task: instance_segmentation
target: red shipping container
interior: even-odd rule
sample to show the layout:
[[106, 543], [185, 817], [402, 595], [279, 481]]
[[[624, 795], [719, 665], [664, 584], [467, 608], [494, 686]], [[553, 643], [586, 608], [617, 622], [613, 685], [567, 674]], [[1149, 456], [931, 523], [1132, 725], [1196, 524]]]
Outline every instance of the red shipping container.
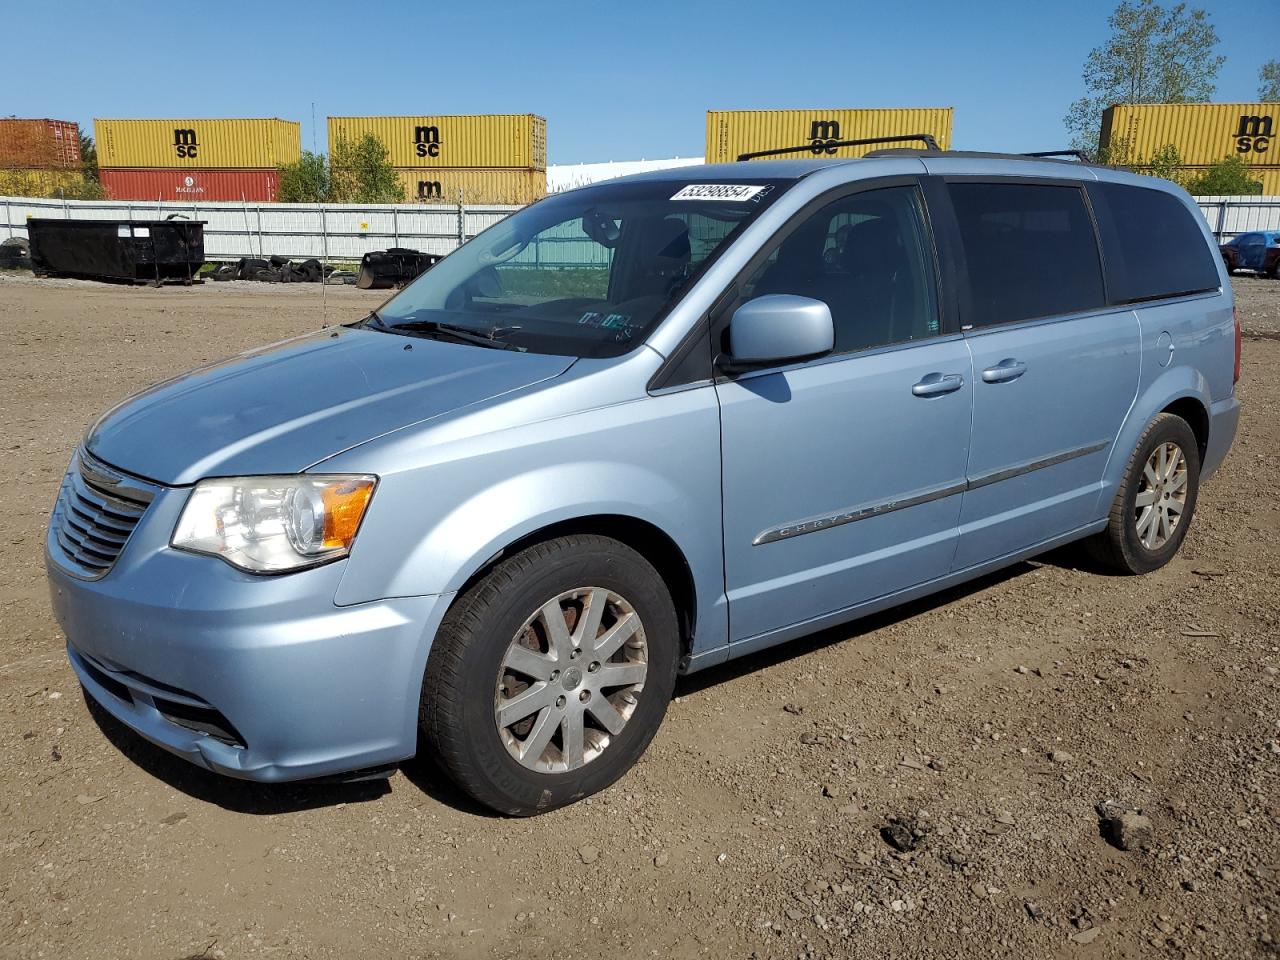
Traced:
[[69, 120], [0, 118], [0, 168], [45, 169], [65, 169], [78, 167], [81, 160], [77, 125]]
[[275, 201], [278, 195], [279, 177], [277, 170], [249, 170], [218, 169], [196, 170], [166, 169], [112, 169], [100, 169], [101, 181], [110, 199], [119, 200], [200, 202], [205, 201]]

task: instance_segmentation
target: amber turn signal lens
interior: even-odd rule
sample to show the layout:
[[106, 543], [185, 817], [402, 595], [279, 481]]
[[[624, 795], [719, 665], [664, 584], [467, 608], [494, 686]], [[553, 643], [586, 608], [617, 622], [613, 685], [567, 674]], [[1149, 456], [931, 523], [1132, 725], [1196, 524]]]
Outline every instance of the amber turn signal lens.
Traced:
[[355, 537], [374, 488], [374, 480], [366, 478], [338, 481], [322, 489], [324, 508], [324, 547], [328, 549], [339, 548], [349, 548]]

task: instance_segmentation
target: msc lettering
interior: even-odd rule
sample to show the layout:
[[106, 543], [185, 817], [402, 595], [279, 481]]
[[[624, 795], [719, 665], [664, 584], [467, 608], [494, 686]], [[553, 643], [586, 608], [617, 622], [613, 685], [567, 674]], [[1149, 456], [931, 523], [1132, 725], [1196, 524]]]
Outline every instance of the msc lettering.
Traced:
[[174, 128], [174, 145], [176, 156], [180, 158], [197, 158], [199, 146], [195, 129]]
[[1241, 115], [1235, 136], [1236, 153], [1267, 153], [1273, 136], [1273, 120], [1272, 116], [1246, 115]]
[[436, 157], [440, 156], [441, 141], [439, 128], [435, 126], [414, 126], [414, 141], [416, 155], [421, 158], [430, 157]]

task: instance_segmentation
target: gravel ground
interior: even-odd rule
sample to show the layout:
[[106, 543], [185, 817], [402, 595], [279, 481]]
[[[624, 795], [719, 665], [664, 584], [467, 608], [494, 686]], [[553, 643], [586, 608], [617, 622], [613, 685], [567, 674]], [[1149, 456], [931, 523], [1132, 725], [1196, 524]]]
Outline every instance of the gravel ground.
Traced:
[[[3, 481], [14, 495], [0, 532], [0, 926], [0, 957], [128, 958], [565, 957], [1277, 957], [1280, 947], [1280, 501], [1259, 491], [1280, 469], [1280, 382], [1280, 282], [1237, 278], [1246, 337], [1242, 428], [1226, 467], [1205, 488], [1186, 547], [1169, 567], [1142, 579], [1099, 576], [1064, 551], [878, 617], [687, 679], [647, 757], [612, 790], [576, 806], [527, 821], [501, 820], [473, 807], [425, 763], [410, 762], [386, 784], [270, 788], [215, 778], [150, 747], [85, 705], [46, 600], [41, 551], [49, 507], [71, 449], [95, 414], [139, 387], [199, 363], [329, 322], [353, 320], [382, 299], [379, 294], [304, 286], [215, 285], [155, 290], [25, 278], [1, 275]], [[1124, 839], [1147, 843], [1125, 852], [1103, 839], [1095, 806], [1107, 800], [1148, 817], [1126, 820]]]

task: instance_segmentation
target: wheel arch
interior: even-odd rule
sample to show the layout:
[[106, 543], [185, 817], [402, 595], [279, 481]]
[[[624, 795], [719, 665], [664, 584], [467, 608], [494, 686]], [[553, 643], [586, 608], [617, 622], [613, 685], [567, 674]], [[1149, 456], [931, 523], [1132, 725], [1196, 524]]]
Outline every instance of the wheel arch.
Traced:
[[652, 564], [664, 581], [672, 598], [680, 628], [680, 657], [690, 656], [697, 623], [697, 588], [692, 568], [682, 548], [668, 533], [652, 522], [630, 515], [610, 513], [597, 513], [559, 520], [518, 535], [481, 563], [468, 575], [459, 589], [454, 601], [490, 572], [502, 559], [535, 545], [556, 538], [573, 534], [593, 534], [610, 538], [634, 550]]
[[1195, 434], [1202, 461], [1207, 450], [1209, 431], [1211, 395], [1207, 381], [1200, 372], [1190, 366], [1177, 366], [1165, 370], [1139, 393], [1116, 438], [1104, 475], [1104, 481], [1097, 508], [1098, 518], [1105, 516], [1122, 481], [1130, 456], [1148, 425], [1161, 413], [1172, 413], [1187, 421]]
[[1196, 437], [1200, 461], [1203, 463], [1207, 454], [1210, 425], [1210, 411], [1198, 396], [1187, 395], [1179, 398], [1166, 405], [1160, 412], [1174, 415], [1188, 423]]

